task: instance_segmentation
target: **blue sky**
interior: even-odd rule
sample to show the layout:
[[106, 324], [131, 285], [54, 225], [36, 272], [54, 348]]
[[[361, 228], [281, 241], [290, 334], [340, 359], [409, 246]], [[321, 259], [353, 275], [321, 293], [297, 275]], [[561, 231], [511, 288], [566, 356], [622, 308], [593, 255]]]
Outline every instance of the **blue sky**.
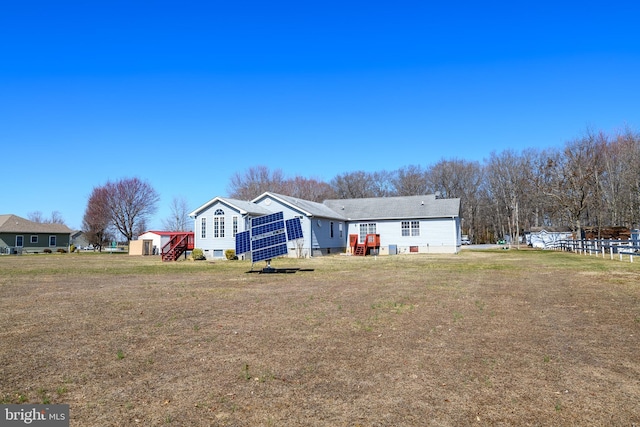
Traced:
[[36, 210], [47, 216], [58, 210], [71, 228], [79, 228], [91, 189], [112, 180], [136, 176], [149, 182], [161, 196], [158, 212], [148, 228], [159, 228], [174, 196], [184, 197], [192, 210], [218, 195], [226, 195], [230, 177], [258, 164], [281, 170], [287, 175], [327, 180], [345, 172], [393, 170], [409, 165], [428, 166], [442, 159], [484, 160], [495, 150], [556, 147], [582, 135], [588, 127], [612, 133], [624, 127], [640, 130], [640, 33], [636, 30], [640, 7], [633, 2], [429, 2], [409, 1], [379, 2], [284, 2], [152, 1], [63, 2], [8, 2], [0, 11], [0, 157], [4, 176], [0, 184], [0, 214], [11, 213], [25, 217]]

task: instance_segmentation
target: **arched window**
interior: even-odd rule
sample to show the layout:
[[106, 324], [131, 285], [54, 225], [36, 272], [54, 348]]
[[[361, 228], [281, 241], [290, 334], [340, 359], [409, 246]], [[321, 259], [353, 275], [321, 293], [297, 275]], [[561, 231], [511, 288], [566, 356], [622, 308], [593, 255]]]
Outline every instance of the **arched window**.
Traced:
[[214, 219], [213, 217], [214, 222], [213, 226], [214, 238], [224, 238], [225, 236], [224, 211], [221, 209], [217, 209], [214, 213]]

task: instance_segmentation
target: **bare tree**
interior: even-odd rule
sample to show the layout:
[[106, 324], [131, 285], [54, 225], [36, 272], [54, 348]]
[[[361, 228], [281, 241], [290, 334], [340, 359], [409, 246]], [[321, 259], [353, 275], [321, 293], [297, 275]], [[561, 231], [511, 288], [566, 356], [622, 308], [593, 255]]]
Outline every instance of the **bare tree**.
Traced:
[[629, 227], [636, 227], [638, 221], [640, 186], [640, 137], [628, 129], [617, 135], [612, 139], [601, 136], [601, 151], [602, 175], [598, 181], [602, 202], [602, 209], [601, 216], [606, 217], [606, 222], [610, 225], [623, 225]]
[[276, 192], [282, 192], [285, 179], [282, 171], [279, 169], [272, 171], [266, 166], [256, 166], [250, 168], [243, 173], [238, 172], [232, 176], [228, 188], [228, 192], [229, 196], [235, 198], [243, 200], [251, 200], [263, 193], [267, 191]]
[[128, 178], [113, 182], [109, 182], [105, 185], [107, 205], [113, 226], [128, 240], [132, 240], [135, 234], [140, 231], [140, 225], [144, 224], [148, 218], [156, 211], [159, 197], [155, 190], [148, 183], [143, 181], [138, 178]]
[[41, 211], [36, 211], [32, 212], [29, 212], [27, 215], [28, 219], [33, 222], [38, 223], [44, 223], [44, 220], [43, 215]]
[[529, 167], [524, 163], [523, 157], [511, 150], [506, 150], [499, 154], [492, 152], [487, 169], [488, 185], [492, 197], [495, 203], [496, 221], [501, 227], [500, 234], [509, 236], [519, 244], [521, 223], [520, 218], [526, 185], [526, 175]]
[[363, 171], [355, 171], [357, 172], [344, 173], [333, 178], [330, 184], [338, 198], [343, 198], [347, 199], [352, 198], [358, 198], [379, 197], [377, 192], [380, 187], [374, 174]]
[[442, 160], [431, 166], [425, 173], [427, 188], [427, 192], [432, 192], [446, 198], [461, 198], [461, 215], [464, 221], [462, 225], [463, 233], [468, 234], [473, 241], [488, 239], [487, 232], [480, 233], [481, 223], [480, 212], [485, 192], [483, 169], [479, 162], [474, 162], [457, 159]]
[[440, 197], [447, 198], [462, 198], [464, 191], [464, 185], [461, 180], [461, 174], [465, 167], [466, 161], [456, 159], [446, 160], [443, 159], [431, 166], [425, 174], [427, 185], [427, 190], [430, 192], [438, 193]]
[[395, 173], [384, 170], [380, 171], [374, 172], [370, 175], [372, 182], [372, 186], [373, 194], [375, 194], [375, 197], [387, 197], [396, 195], [395, 189], [393, 184], [393, 180], [395, 176]]
[[566, 143], [564, 149], [553, 158], [549, 158], [546, 168], [548, 186], [546, 194], [553, 199], [558, 206], [564, 210], [572, 227], [576, 232], [577, 236], [581, 235], [585, 214], [590, 207], [597, 209], [595, 202], [598, 195], [598, 177], [601, 172], [601, 165], [599, 149], [596, 136], [589, 131], [585, 137]]
[[103, 246], [110, 237], [109, 229], [111, 222], [111, 216], [108, 208], [107, 195], [107, 190], [103, 187], [95, 187], [92, 192], [88, 200], [87, 206], [84, 212], [82, 229], [86, 236], [89, 243], [101, 251]]
[[66, 224], [60, 212], [58, 211], [52, 211], [50, 218], [44, 218], [42, 212], [38, 211], [28, 213], [28, 220], [38, 223], [59, 224]]
[[59, 224], [65, 224], [65, 222], [63, 218], [61, 213], [58, 211], [54, 211], [52, 213], [51, 212], [50, 223]]
[[334, 193], [332, 188], [326, 183], [313, 178], [310, 179], [297, 176], [292, 179], [286, 179], [282, 184], [282, 188], [278, 191], [283, 194], [308, 200], [310, 201], [321, 202], [325, 200], [334, 198]]
[[163, 227], [166, 231], [177, 231], [182, 232], [190, 230], [190, 223], [188, 215], [189, 213], [187, 202], [185, 198], [176, 196], [172, 200], [170, 207], [170, 216], [162, 221]]
[[423, 195], [427, 193], [427, 173], [420, 165], [410, 165], [397, 170], [395, 176], [392, 180], [393, 186], [395, 189], [395, 194], [399, 196], [404, 196]]

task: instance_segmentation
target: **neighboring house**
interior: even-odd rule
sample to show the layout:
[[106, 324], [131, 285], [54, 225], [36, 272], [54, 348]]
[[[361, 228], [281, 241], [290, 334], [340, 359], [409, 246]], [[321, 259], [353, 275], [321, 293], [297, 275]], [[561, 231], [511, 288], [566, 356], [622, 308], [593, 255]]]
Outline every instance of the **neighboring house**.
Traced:
[[69, 252], [70, 238], [72, 230], [63, 224], [33, 222], [15, 215], [8, 214], [6, 215], [0, 215], [0, 253], [4, 254], [35, 253], [41, 253], [48, 249], [55, 253], [59, 248]]
[[319, 203], [274, 193], [266, 192], [250, 202], [216, 197], [189, 214], [194, 219], [195, 247], [203, 249], [207, 258], [224, 258], [224, 250], [235, 248], [235, 235], [248, 229], [251, 218], [282, 211], [285, 219], [300, 217], [303, 234], [303, 240], [289, 242], [289, 252], [291, 256], [305, 257], [347, 252], [349, 248], [349, 235], [355, 235], [361, 244], [367, 234], [380, 234], [380, 254], [399, 253], [456, 253], [461, 245], [460, 218], [460, 199], [437, 199], [434, 195], [378, 198], [329, 200]]
[[81, 230], [74, 230], [76, 231], [72, 231], [71, 238], [71, 244], [72, 244], [77, 248], [84, 248], [89, 247], [90, 243], [88, 238], [86, 234]]

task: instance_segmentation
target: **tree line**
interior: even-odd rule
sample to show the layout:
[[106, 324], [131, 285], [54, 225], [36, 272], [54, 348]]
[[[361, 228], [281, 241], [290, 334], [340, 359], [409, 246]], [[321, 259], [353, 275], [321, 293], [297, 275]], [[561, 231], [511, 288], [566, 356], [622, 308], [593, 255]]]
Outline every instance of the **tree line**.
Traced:
[[640, 134], [627, 129], [612, 135], [587, 129], [582, 137], [566, 142], [561, 148], [513, 150], [492, 153], [483, 162], [458, 159], [444, 159], [430, 165], [409, 165], [393, 171], [356, 171], [343, 173], [326, 182], [318, 179], [301, 177], [287, 178], [280, 169], [271, 170], [266, 166], [257, 166], [231, 176], [228, 188], [229, 197], [250, 200], [265, 192], [269, 191], [318, 202], [328, 199], [402, 196], [436, 194], [444, 198], [461, 198], [462, 231], [475, 242], [491, 242], [508, 235], [517, 240], [525, 231], [535, 227], [568, 227], [579, 235], [584, 227], [599, 229], [610, 226], [637, 227], [640, 210]]
[[[563, 227], [572, 229], [578, 236], [584, 227], [601, 228], [615, 226], [638, 228], [640, 209], [640, 134], [629, 130], [611, 135], [587, 130], [583, 136], [567, 142], [561, 148], [513, 150], [492, 153], [483, 162], [458, 159], [443, 159], [427, 166], [410, 165], [391, 171], [355, 171], [339, 174], [329, 181], [298, 176], [287, 178], [280, 168], [273, 170], [266, 166], [256, 166], [235, 174], [229, 179], [228, 197], [249, 201], [267, 191], [318, 202], [330, 199], [404, 196], [434, 194], [443, 198], [461, 198], [462, 232], [475, 242], [492, 242], [507, 236], [517, 239], [526, 231], [536, 227]], [[89, 198], [83, 219], [83, 230], [91, 243], [99, 248], [118, 234], [129, 240], [145, 231], [148, 219], [156, 212], [159, 196], [150, 184], [137, 178], [126, 178], [94, 188]], [[170, 216], [162, 221], [166, 231], [186, 231], [191, 227], [186, 200], [181, 197], [173, 197]], [[50, 219], [45, 219], [37, 212], [31, 216], [40, 221], [60, 222], [60, 215], [55, 211]]]

